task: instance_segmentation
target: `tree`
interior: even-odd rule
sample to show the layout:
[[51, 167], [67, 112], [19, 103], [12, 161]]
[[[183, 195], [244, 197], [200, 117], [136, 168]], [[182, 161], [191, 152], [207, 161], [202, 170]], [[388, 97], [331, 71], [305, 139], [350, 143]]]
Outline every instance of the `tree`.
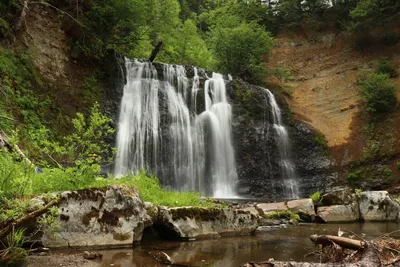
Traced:
[[274, 43], [274, 38], [259, 25], [255, 23], [239, 22], [234, 17], [232, 21], [226, 21], [215, 26], [211, 29], [210, 36], [210, 44], [213, 53], [218, 62], [217, 66], [219, 70], [243, 77], [248, 80], [256, 81], [256, 80], [260, 81], [261, 79], [262, 72], [264, 68], [262, 64], [264, 55], [271, 49]]

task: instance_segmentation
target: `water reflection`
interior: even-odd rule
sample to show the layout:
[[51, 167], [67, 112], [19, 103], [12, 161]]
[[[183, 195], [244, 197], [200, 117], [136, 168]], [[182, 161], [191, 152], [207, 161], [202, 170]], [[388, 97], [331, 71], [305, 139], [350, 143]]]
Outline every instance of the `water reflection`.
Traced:
[[[400, 224], [394, 223], [367, 223], [363, 224], [320, 224], [318, 225], [310, 224], [295, 226], [291, 226], [287, 228], [276, 228], [261, 232], [257, 232], [256, 236], [228, 238], [189, 242], [177, 242], [157, 240], [150, 240], [144, 241], [142, 245], [133, 249], [113, 250], [103, 251], [103, 259], [100, 266], [107, 267], [114, 263], [114, 267], [160, 267], [165, 265], [159, 263], [152, 258], [149, 254], [154, 251], [160, 250], [165, 252], [172, 258], [173, 262], [189, 266], [213, 266], [217, 267], [238, 266], [245, 262], [252, 261], [264, 261], [270, 258], [283, 261], [287, 260], [304, 261], [304, 255], [314, 250], [314, 245], [309, 239], [310, 234], [331, 234], [336, 235], [339, 228], [346, 233], [361, 236], [366, 239], [370, 239], [381, 235], [387, 233], [399, 230]], [[392, 237], [400, 238], [400, 233], [395, 233]]]

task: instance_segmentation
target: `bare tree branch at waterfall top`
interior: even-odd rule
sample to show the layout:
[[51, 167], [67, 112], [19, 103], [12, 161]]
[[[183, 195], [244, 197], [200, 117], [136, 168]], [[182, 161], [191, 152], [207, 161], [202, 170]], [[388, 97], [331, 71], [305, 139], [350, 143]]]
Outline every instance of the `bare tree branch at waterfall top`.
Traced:
[[161, 50], [162, 44], [163, 46], [163, 41], [159, 41], [152, 51], [151, 55], [149, 59], [150, 62], [153, 62], [157, 56], [158, 54]]

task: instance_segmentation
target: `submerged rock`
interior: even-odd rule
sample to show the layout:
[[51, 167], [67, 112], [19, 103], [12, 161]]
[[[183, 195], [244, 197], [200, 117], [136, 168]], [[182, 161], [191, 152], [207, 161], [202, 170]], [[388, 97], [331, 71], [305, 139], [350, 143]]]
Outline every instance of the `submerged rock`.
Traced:
[[53, 230], [46, 227], [43, 233], [41, 240], [45, 246], [54, 248], [79, 247], [125, 247], [141, 241], [144, 228], [152, 223], [136, 190], [122, 186], [113, 186], [109, 187], [96, 189], [87, 189], [63, 192], [61, 198], [59, 205], [59, 210], [60, 216], [56, 219], [60, 226]]

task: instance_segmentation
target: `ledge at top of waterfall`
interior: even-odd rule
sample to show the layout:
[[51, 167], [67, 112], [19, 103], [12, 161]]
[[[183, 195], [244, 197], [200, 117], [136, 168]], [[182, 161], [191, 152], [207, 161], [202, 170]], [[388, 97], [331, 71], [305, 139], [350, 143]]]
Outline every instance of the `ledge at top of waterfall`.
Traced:
[[210, 78], [205, 71], [201, 74], [207, 78], [202, 87], [200, 83], [199, 72], [198, 68], [192, 67], [192, 77], [188, 77], [187, 72], [184, 66], [162, 64], [162, 69], [158, 69], [152, 63], [125, 59], [126, 77], [126, 82], [121, 102], [117, 133], [117, 152], [114, 170], [115, 174], [121, 176], [125, 174], [135, 173], [144, 169], [156, 174], [160, 179], [162, 184], [171, 189], [182, 191], [197, 191], [207, 196], [222, 198], [232, 198], [237, 196], [236, 191], [237, 177], [234, 150], [232, 144], [231, 107], [227, 100], [225, 82], [223, 75], [213, 72]]

